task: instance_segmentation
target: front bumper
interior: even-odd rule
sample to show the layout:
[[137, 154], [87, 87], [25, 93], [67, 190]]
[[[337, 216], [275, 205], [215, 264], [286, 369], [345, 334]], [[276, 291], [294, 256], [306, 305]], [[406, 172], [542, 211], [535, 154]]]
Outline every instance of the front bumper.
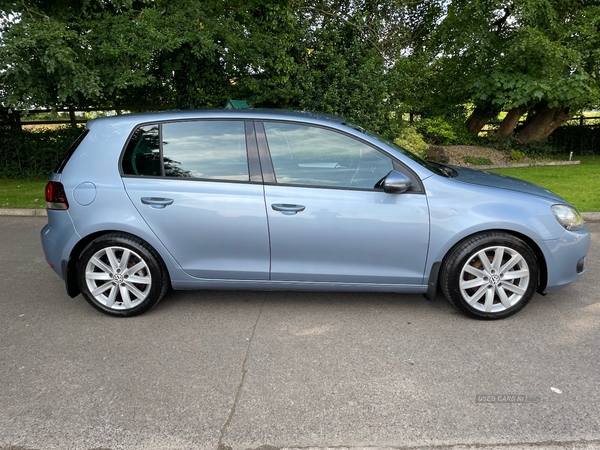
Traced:
[[584, 260], [591, 246], [591, 236], [588, 230], [584, 229], [575, 232], [567, 231], [558, 239], [554, 240], [549, 240], [539, 243], [545, 256], [547, 268], [547, 282], [544, 292], [551, 292], [569, 284], [575, 281], [581, 277], [585, 271]]

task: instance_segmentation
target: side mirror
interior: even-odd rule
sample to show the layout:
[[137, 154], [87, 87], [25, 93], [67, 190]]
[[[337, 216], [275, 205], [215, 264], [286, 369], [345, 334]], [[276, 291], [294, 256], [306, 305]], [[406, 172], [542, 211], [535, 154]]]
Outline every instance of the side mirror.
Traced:
[[400, 194], [406, 192], [412, 185], [411, 180], [404, 174], [394, 170], [392, 170], [378, 184], [383, 187], [384, 192], [392, 194]]

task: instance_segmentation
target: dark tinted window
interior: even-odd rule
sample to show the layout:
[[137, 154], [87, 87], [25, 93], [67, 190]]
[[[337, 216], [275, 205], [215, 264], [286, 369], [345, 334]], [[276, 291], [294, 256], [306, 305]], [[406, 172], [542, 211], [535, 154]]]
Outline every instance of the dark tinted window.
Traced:
[[391, 158], [358, 140], [340, 133], [318, 127], [284, 123], [264, 122], [265, 130], [277, 183], [327, 187], [344, 187], [373, 189], [377, 183], [394, 168]]
[[165, 168], [165, 176], [171, 177], [197, 178], [242, 181], [249, 181], [244, 121], [191, 121], [187, 122], [164, 123], [162, 131], [163, 156]]
[[159, 129], [157, 124], [137, 128], [133, 134], [127, 146], [122, 163], [123, 173], [127, 175], [161, 176], [161, 170], [159, 136]]

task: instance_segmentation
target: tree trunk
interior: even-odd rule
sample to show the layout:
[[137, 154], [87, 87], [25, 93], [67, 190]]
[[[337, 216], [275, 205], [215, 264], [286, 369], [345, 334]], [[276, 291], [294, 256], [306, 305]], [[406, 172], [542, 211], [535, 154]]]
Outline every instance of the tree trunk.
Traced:
[[507, 114], [496, 131], [495, 135], [500, 137], [504, 137], [508, 136], [512, 134], [522, 114], [520, 108], [514, 108], [509, 110]]
[[77, 125], [75, 111], [74, 106], [69, 106], [69, 116], [71, 124], [71, 126], [75, 126]]
[[530, 108], [527, 112], [526, 120], [521, 128], [521, 129], [527, 126], [534, 121], [538, 114], [542, 111], [546, 109], [547, 109], [548, 105], [547, 101], [543, 100], [542, 100]]
[[570, 119], [569, 107], [558, 107], [550, 108], [546, 106], [545, 108], [537, 111], [534, 118], [517, 134], [517, 138], [520, 142], [527, 143], [544, 140], [557, 128]]
[[498, 114], [498, 110], [489, 106], [479, 107], [478, 105], [474, 110], [465, 123], [467, 130], [473, 135], [477, 136], [478, 134], [486, 124], [490, 120]]

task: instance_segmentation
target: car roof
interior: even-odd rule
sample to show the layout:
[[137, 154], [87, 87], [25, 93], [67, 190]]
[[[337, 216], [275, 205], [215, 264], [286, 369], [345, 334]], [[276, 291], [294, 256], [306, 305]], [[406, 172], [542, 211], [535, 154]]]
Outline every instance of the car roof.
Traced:
[[258, 109], [251, 108], [247, 109], [214, 109], [180, 110], [161, 111], [127, 114], [92, 119], [87, 122], [89, 129], [97, 121], [135, 122], [140, 123], [156, 121], [165, 121], [199, 119], [207, 118], [277, 120], [285, 120], [318, 123], [323, 122], [339, 124], [345, 124], [346, 120], [338, 116], [323, 113], [304, 111], [299, 111], [283, 109]]

